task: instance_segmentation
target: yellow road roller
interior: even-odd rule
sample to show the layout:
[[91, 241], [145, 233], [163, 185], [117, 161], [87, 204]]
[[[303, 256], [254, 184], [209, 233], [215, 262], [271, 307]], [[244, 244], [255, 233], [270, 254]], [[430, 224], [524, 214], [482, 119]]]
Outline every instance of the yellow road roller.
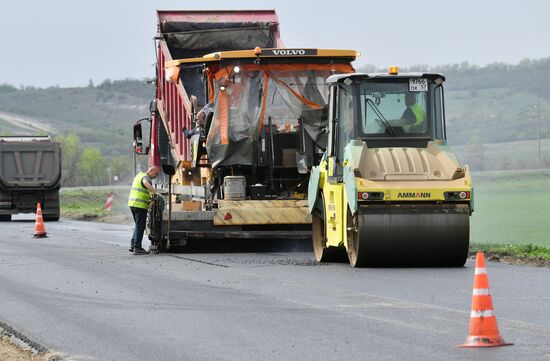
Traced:
[[308, 187], [308, 206], [312, 217], [314, 257], [320, 262], [328, 262], [347, 257], [353, 267], [418, 266], [433, 266], [454, 267], [463, 266], [467, 258], [469, 243], [469, 218], [473, 211], [473, 189], [468, 165], [461, 165], [447, 144], [446, 137], [444, 106], [443, 75], [434, 73], [400, 73], [396, 67], [391, 67], [389, 73], [361, 73], [333, 75], [327, 79], [330, 88], [326, 150], [319, 164], [312, 168]]

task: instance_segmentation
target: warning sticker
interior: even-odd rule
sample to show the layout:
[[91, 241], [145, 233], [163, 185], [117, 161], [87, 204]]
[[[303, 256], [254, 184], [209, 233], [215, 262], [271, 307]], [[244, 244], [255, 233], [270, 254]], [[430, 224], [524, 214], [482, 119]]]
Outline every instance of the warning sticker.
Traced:
[[413, 79], [409, 79], [409, 91], [412, 92], [427, 92], [428, 90], [428, 80], [425, 78], [411, 78]]

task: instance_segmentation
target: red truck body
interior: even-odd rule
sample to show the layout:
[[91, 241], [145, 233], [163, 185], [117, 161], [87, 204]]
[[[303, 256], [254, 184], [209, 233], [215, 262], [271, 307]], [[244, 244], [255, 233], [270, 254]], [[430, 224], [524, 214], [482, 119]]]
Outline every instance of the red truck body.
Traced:
[[[216, 51], [249, 49], [257, 46], [283, 47], [279, 31], [279, 21], [275, 10], [243, 10], [235, 11], [227, 10], [217, 11], [158, 11], [157, 54], [156, 79], [157, 83], [156, 110], [153, 114], [151, 128], [151, 148], [149, 154], [149, 165], [161, 165], [163, 157], [172, 157], [175, 165], [182, 161], [189, 161], [191, 157], [189, 141], [182, 133], [182, 127], [192, 128], [191, 119], [191, 96], [192, 86], [188, 86], [183, 82], [169, 82], [164, 66], [166, 61], [187, 57], [199, 57]], [[205, 100], [199, 98], [198, 105], [205, 105]], [[171, 153], [166, 144], [170, 144], [172, 148]], [[198, 73], [197, 80], [203, 76]]]

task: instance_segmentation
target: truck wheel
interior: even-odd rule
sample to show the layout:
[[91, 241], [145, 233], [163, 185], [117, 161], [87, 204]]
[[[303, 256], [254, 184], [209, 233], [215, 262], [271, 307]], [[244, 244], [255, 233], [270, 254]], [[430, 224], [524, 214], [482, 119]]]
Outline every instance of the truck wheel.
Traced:
[[0, 215], [0, 222], [7, 222], [11, 221], [11, 214], [7, 214], [9, 215]]
[[44, 221], [49, 222], [53, 222], [51, 221], [55, 222], [59, 221], [60, 216], [58, 215], [54, 216], [44, 216]]

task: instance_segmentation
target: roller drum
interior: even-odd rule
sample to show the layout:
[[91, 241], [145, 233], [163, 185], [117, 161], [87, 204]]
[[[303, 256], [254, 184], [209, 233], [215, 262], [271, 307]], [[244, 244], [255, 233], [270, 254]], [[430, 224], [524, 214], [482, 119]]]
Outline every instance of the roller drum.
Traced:
[[387, 205], [360, 207], [354, 219], [356, 236], [348, 236], [348, 249], [351, 263], [355, 266], [436, 266], [453, 267], [463, 266], [467, 258], [469, 243], [469, 207], [465, 205], [435, 205]]

